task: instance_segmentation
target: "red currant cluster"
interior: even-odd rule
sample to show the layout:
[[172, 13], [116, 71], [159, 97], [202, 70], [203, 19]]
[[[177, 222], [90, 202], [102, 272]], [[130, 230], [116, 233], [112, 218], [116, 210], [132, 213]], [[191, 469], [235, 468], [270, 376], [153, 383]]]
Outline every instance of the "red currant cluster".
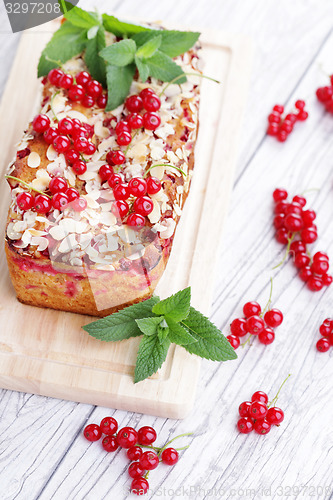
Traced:
[[308, 288], [313, 291], [320, 291], [325, 286], [329, 286], [332, 282], [332, 276], [328, 274], [329, 268], [329, 258], [327, 254], [322, 252], [317, 252], [312, 259], [307, 251], [307, 245], [315, 242], [318, 238], [317, 227], [314, 223], [316, 216], [315, 211], [304, 208], [307, 202], [304, 197], [298, 195], [294, 196], [291, 203], [286, 202], [288, 195], [287, 190], [281, 189], [276, 189], [273, 193], [273, 198], [275, 203], [274, 214], [274, 226], [276, 230], [276, 240], [280, 243], [290, 246], [290, 251], [293, 256], [293, 260], [295, 265], [299, 271], [299, 276], [303, 281], [307, 283]]
[[[168, 446], [175, 438], [170, 441], [162, 448], [153, 446], [158, 434], [152, 427], [148, 426], [141, 427], [138, 431], [131, 427], [123, 427], [118, 432], [118, 422], [112, 417], [104, 417], [99, 425], [95, 424], [88, 424], [84, 430], [84, 435], [87, 440], [92, 442], [97, 441], [104, 435], [102, 442], [103, 449], [108, 452], [115, 452], [119, 447], [127, 450], [126, 454], [131, 463], [128, 469], [129, 476], [133, 479], [131, 486], [131, 491], [135, 494], [142, 495], [148, 492], [149, 484], [147, 479], [150, 471], [156, 469], [160, 462], [171, 466], [176, 464], [179, 458], [179, 454], [177, 450]], [[143, 451], [143, 448], [148, 448], [148, 451]]]
[[284, 107], [281, 105], [274, 105], [272, 112], [268, 117], [268, 123], [267, 134], [275, 137], [281, 142], [285, 142], [288, 136], [292, 131], [296, 122], [299, 121], [305, 121], [308, 117], [308, 113], [305, 109], [305, 102], [302, 100], [297, 100], [295, 103], [296, 113], [289, 113], [283, 118], [282, 115], [284, 111]]
[[231, 334], [227, 338], [234, 349], [238, 348], [240, 344], [240, 338], [248, 334], [258, 337], [259, 342], [266, 345], [271, 344], [275, 338], [274, 328], [280, 326], [283, 321], [283, 315], [281, 311], [274, 308], [262, 313], [260, 303], [253, 301], [245, 304], [243, 308], [244, 318], [237, 318], [233, 320], [230, 326]]
[[316, 90], [316, 95], [319, 101], [324, 105], [326, 110], [332, 113], [333, 113], [333, 75], [331, 75], [330, 78], [330, 85], [328, 86], [321, 87]]
[[[160, 115], [156, 112], [160, 109], [161, 101], [151, 88], [145, 88], [137, 95], [131, 95], [126, 99], [125, 104], [126, 109], [130, 112], [126, 117], [126, 118], [118, 122], [115, 128], [117, 136], [117, 144], [121, 146], [127, 146], [131, 143], [132, 137], [132, 131], [143, 128], [154, 131], [160, 126], [161, 122]], [[146, 110], [143, 114], [139, 114], [142, 110]]]
[[333, 319], [329, 318], [328, 318], [324, 320], [319, 329], [319, 331], [322, 336], [318, 341], [316, 345], [317, 350], [321, 352], [327, 352], [333, 344]]
[[64, 73], [61, 69], [55, 68], [48, 73], [48, 77], [43, 80], [44, 84], [48, 81], [54, 86], [68, 91], [68, 96], [70, 100], [81, 103], [83, 107], [90, 108], [96, 104], [99, 108], [105, 108], [107, 103], [107, 95], [103, 91], [102, 85], [96, 80], [92, 79], [91, 75], [86, 71], [82, 71], [75, 76], [75, 79], [69, 74]]
[[246, 401], [240, 404], [239, 411], [240, 418], [237, 423], [237, 427], [240, 433], [247, 434], [254, 430], [259, 434], [266, 434], [271, 430], [271, 426], [274, 425], [279, 426], [284, 419], [284, 413], [280, 408], [268, 406], [268, 397], [266, 393], [261, 391], [256, 391], [252, 396], [251, 401]]
[[70, 204], [73, 209], [79, 212], [84, 210], [87, 206], [86, 200], [80, 196], [79, 192], [74, 188], [68, 186], [66, 179], [59, 177], [54, 177], [50, 182], [48, 190], [49, 189], [50, 194], [38, 194], [35, 196], [29, 192], [23, 192], [18, 195], [16, 201], [18, 206], [23, 212], [31, 209], [43, 214], [47, 213], [52, 209], [62, 210]]

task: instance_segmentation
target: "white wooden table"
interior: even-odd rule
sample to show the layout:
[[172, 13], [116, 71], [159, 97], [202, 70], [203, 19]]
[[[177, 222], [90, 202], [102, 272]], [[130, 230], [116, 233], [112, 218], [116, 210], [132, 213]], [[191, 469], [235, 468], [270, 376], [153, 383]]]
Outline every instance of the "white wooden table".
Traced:
[[[251, 35], [255, 43], [255, 59], [230, 212], [220, 251], [212, 319], [228, 335], [228, 322], [241, 314], [242, 305], [249, 299], [265, 303], [269, 292], [269, 276], [274, 275], [273, 303], [285, 313], [285, 321], [278, 331], [275, 343], [266, 348], [257, 342], [238, 351], [239, 360], [225, 364], [203, 361], [195, 408], [185, 421], [176, 421], [79, 404], [4, 390], [0, 391], [0, 500], [45, 500], [120, 500], [128, 496], [129, 479], [126, 470], [127, 462], [122, 453], [104, 454], [97, 443], [90, 445], [81, 435], [87, 421], [98, 423], [102, 417], [111, 413], [122, 425], [152, 425], [158, 430], [160, 443], [180, 433], [194, 432], [191, 444], [175, 468], [162, 466], [151, 474], [149, 498], [191, 498], [256, 499], [301, 498], [332, 499], [333, 434], [332, 425], [333, 352], [322, 354], [315, 350], [320, 322], [332, 313], [333, 287], [314, 295], [304, 287], [290, 262], [276, 271], [270, 270], [282, 257], [282, 248], [274, 241], [271, 212], [271, 193], [276, 186], [285, 186], [294, 195], [312, 187], [321, 189], [308, 194], [309, 201], [318, 214], [319, 239], [316, 248], [333, 254], [333, 195], [332, 191], [333, 115], [327, 115], [316, 101], [314, 93], [317, 87], [327, 82], [319, 67], [321, 62], [333, 73], [333, 5], [331, 0], [209, 0], [171, 0], [167, 2], [124, 0], [109, 0], [107, 8], [124, 17], [136, 15], [144, 19], [163, 19], [188, 26], [219, 29]], [[239, 403], [249, 398], [255, 390], [263, 389], [272, 397], [288, 373], [292, 374], [277, 403], [285, 410], [285, 422], [266, 436], [239, 434], [235, 428]], [[297, 98], [305, 98], [310, 115], [309, 120], [299, 125], [284, 145], [265, 135], [266, 117], [274, 103], [281, 103], [291, 108]], [[0, 86], [3, 90], [20, 35], [12, 35], [1, 4]], [[79, 3], [84, 7], [106, 6], [105, 2], [86, 0]]]

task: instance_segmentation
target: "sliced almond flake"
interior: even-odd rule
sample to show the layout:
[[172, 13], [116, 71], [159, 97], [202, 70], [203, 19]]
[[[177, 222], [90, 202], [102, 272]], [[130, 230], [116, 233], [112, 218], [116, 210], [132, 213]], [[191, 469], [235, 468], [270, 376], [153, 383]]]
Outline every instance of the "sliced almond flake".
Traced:
[[128, 150], [127, 155], [130, 158], [132, 158], [138, 161], [143, 160], [145, 160], [148, 153], [147, 146], [142, 143], [138, 143], [134, 145]]
[[58, 154], [55, 150], [52, 144], [48, 147], [46, 154], [46, 158], [47, 156], [48, 160], [53, 161], [57, 158]]
[[82, 196], [87, 202], [88, 207], [91, 208], [95, 208], [93, 209], [99, 208], [99, 204], [89, 195], [82, 195]]
[[118, 232], [118, 234], [121, 240], [127, 244], [138, 243], [140, 242], [140, 239], [139, 234], [128, 226], [123, 226]]
[[97, 136], [103, 139], [105, 139], [109, 137], [110, 135], [110, 130], [106, 127], [103, 126], [103, 122], [101, 121], [97, 121], [94, 127], [94, 132], [96, 135]]
[[37, 230], [33, 228], [28, 228], [27, 231], [29, 231], [32, 236], [34, 236], [38, 237], [47, 235], [47, 232], [39, 230]]
[[106, 200], [110, 200], [114, 201], [114, 196], [112, 191], [113, 190], [109, 188], [107, 184], [106, 187], [108, 188], [101, 190], [100, 194], [100, 198]]
[[116, 138], [113, 136], [112, 136], [102, 141], [98, 146], [98, 151], [101, 152], [105, 152], [116, 147]]
[[167, 202], [169, 199], [168, 195], [162, 190], [161, 190], [155, 194], [149, 196], [152, 198], [152, 199], [161, 202]]
[[165, 152], [164, 148], [160, 147], [153, 147], [151, 148], [151, 152], [150, 154], [151, 158], [155, 160], [159, 160], [163, 158], [164, 157], [166, 152]]
[[25, 230], [22, 236], [22, 239], [23, 243], [27, 244], [28, 246], [31, 242], [31, 240], [32, 236], [28, 229], [26, 230]]
[[33, 210], [30, 210], [24, 213], [24, 215], [23, 219], [25, 220], [28, 225], [34, 225], [35, 222], [37, 217], [37, 213], [32, 211]]
[[90, 244], [93, 237], [92, 233], [84, 233], [77, 236], [77, 240], [81, 249], [81, 250], [85, 250]]
[[109, 212], [102, 212], [100, 215], [100, 219], [101, 223], [108, 226], [112, 226], [116, 224], [116, 218], [113, 213]]
[[19, 240], [13, 244], [14, 247], [19, 248], [25, 248], [30, 244], [22, 241], [23, 240]]
[[14, 232], [21, 233], [27, 229], [27, 225], [26, 221], [18, 221], [13, 223], [11, 224], [13, 224], [12, 228]]
[[104, 203], [100, 205], [102, 210], [102, 212], [109, 212], [111, 210], [113, 203], [114, 202], [110, 202], [108, 203]]
[[44, 237], [33, 237], [31, 240], [31, 245], [39, 247], [36, 249], [39, 251], [43, 251], [48, 247], [49, 243], [48, 239]]
[[170, 123], [165, 123], [164, 126], [158, 128], [155, 132], [156, 136], [157, 136], [160, 138], [166, 140], [169, 135], [173, 135], [175, 133], [175, 129], [173, 127]]
[[76, 256], [77, 257], [75, 257], [71, 259], [70, 260], [70, 264], [74, 267], [82, 267], [83, 262], [82, 259]]
[[179, 163], [179, 158], [177, 157], [173, 151], [167, 151], [167, 157], [170, 163], [177, 165], [178, 161]]
[[89, 226], [86, 222], [82, 221], [77, 221], [71, 218], [68, 217], [63, 219], [59, 222], [59, 226], [65, 231], [63, 232], [72, 233], [82, 233], [88, 230]]
[[88, 255], [93, 261], [97, 256], [98, 258], [98, 251], [94, 248], [90, 246], [86, 249], [87, 256]]
[[61, 253], [67, 253], [78, 247], [78, 244], [75, 238], [75, 234], [71, 234], [64, 238], [58, 248], [58, 251]]
[[183, 158], [184, 160], [183, 152], [181, 148], [178, 148], [175, 153], [178, 158], [182, 160]]
[[162, 221], [161, 225], [165, 228], [162, 230], [161, 228], [160, 233], [160, 238], [162, 239], [166, 239], [170, 238], [173, 234], [176, 226], [176, 222], [171, 218], [168, 218], [163, 221]]
[[31, 168], [38, 168], [41, 162], [41, 160], [40, 155], [36, 152], [31, 152], [28, 157], [27, 161], [27, 165]]
[[70, 108], [70, 110], [64, 113], [64, 115], [73, 119], [74, 118], [79, 119], [81, 122], [86, 123], [88, 122], [88, 118], [82, 113], [76, 110], [74, 110]]
[[63, 112], [66, 106], [66, 97], [61, 93], [58, 94], [53, 96], [52, 106], [53, 108], [53, 113], [58, 116], [61, 112]]
[[149, 221], [153, 224], [157, 223], [160, 219], [161, 215], [161, 211], [159, 202], [157, 200], [153, 200], [154, 207], [153, 208], [152, 212], [148, 215]]
[[49, 177], [42, 177], [38, 178], [35, 178], [30, 184], [33, 189], [40, 191], [45, 191], [49, 186], [49, 185], [51, 178]]
[[161, 166], [152, 166], [151, 170], [150, 171], [151, 175], [159, 179], [160, 180], [162, 180], [164, 175], [165, 169], [165, 167], [160, 165]]
[[72, 170], [73, 169], [68, 169], [67, 167], [64, 171], [64, 176], [67, 180], [69, 184], [71, 187], [75, 187], [76, 181], [76, 176]]
[[86, 167], [87, 165], [87, 171], [94, 172], [98, 172], [101, 166], [105, 164], [105, 161], [89, 161], [91, 162], [87, 162]]
[[87, 171], [83, 174], [78, 176], [79, 179], [83, 181], [91, 180], [95, 178], [97, 175], [97, 173], [95, 172]]
[[171, 84], [165, 89], [164, 94], [167, 97], [171, 97], [180, 94], [181, 90], [180, 86], [176, 84]]
[[179, 205], [175, 203], [174, 206], [174, 212], [177, 214], [175, 215], [181, 216], [182, 211]]
[[68, 235], [68, 231], [66, 231], [63, 227], [59, 226], [54, 226], [49, 230], [49, 234], [50, 234], [52, 238], [58, 241], [62, 240]]
[[15, 225], [13, 222], [10, 222], [7, 227], [7, 229], [6, 233], [8, 238], [12, 240], [20, 240], [22, 235], [22, 233], [17, 231], [14, 229]]

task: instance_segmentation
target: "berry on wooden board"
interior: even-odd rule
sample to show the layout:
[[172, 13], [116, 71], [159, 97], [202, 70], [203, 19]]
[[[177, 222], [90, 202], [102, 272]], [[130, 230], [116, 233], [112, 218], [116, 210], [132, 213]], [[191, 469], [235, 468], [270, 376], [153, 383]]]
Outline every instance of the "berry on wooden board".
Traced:
[[333, 345], [333, 319], [329, 318], [326, 318], [320, 326], [319, 328], [319, 332], [322, 337], [317, 341], [316, 345], [316, 349], [320, 352], [328, 352]]
[[305, 121], [308, 117], [308, 113], [305, 109], [305, 102], [302, 100], [297, 100], [295, 103], [295, 112], [289, 113], [283, 117], [284, 107], [281, 105], [274, 105], [272, 112], [268, 116], [268, 126], [266, 131], [267, 135], [275, 136], [279, 142], [285, 142], [292, 131], [293, 131], [295, 123], [298, 121]]

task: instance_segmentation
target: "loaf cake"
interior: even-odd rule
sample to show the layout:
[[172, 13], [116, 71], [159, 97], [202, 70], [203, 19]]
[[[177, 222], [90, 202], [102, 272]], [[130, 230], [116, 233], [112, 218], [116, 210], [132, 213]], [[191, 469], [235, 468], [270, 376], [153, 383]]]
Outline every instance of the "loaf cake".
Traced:
[[[194, 149], [198, 128], [198, 113], [200, 93], [199, 46], [195, 45], [191, 50], [174, 59], [189, 76], [184, 84], [167, 84], [151, 77], [144, 83], [136, 74], [130, 89], [130, 96], [122, 105], [110, 112], [105, 112], [106, 92], [90, 77], [82, 54], [66, 62], [61, 69], [54, 69], [42, 82], [42, 93], [40, 110], [28, 127], [17, 149], [15, 160], [8, 167], [7, 180], [11, 188], [11, 199], [6, 230], [5, 247], [11, 279], [19, 301], [31, 305], [98, 316], [104, 316], [151, 296], [165, 269], [170, 253], [175, 232], [190, 186], [194, 163]], [[79, 99], [72, 87], [79, 83], [91, 91]], [[73, 142], [80, 154], [74, 152]]]

